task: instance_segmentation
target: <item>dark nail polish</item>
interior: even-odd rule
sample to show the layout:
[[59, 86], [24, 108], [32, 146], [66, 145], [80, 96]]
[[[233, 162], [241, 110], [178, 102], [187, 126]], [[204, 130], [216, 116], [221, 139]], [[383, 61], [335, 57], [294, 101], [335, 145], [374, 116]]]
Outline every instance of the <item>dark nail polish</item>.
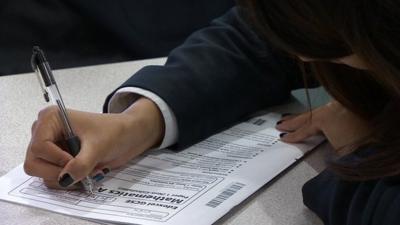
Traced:
[[283, 117], [288, 116], [293, 114], [291, 113], [283, 113], [282, 116]]
[[63, 187], [67, 187], [73, 183], [74, 181], [71, 176], [67, 173], [63, 175], [59, 181], [59, 185]]
[[110, 172], [110, 169], [106, 168], [105, 168], [101, 171], [105, 174], [104, 175]]
[[286, 133], [280, 133], [279, 137], [280, 135], [280, 138], [282, 138], [286, 135], [288, 134]]
[[275, 124], [278, 125], [282, 123], [284, 121], [282, 120], [279, 121]]
[[92, 179], [96, 181], [97, 182], [98, 182], [105, 178], [103, 175], [104, 174], [98, 173], [100, 174], [95, 175]]

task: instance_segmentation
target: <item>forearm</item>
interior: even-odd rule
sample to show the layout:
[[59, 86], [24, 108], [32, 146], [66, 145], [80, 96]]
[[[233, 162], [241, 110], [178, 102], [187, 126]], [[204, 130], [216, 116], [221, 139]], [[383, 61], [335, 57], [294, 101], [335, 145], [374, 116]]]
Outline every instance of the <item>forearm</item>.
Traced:
[[[149, 66], [142, 69], [123, 84], [120, 88], [129, 87], [138, 87], [154, 93], [162, 98], [172, 110], [176, 117], [179, 134], [178, 142], [173, 149], [182, 149], [203, 139], [233, 124], [247, 115], [265, 107], [281, 103], [289, 97], [291, 89], [298, 87], [301, 80], [301, 75], [295, 62], [277, 53], [266, 43], [258, 39], [254, 32], [239, 16], [238, 12], [234, 10], [213, 22], [211, 26], [195, 33], [181, 46], [171, 52], [165, 66]], [[107, 102], [104, 109], [107, 111]]]

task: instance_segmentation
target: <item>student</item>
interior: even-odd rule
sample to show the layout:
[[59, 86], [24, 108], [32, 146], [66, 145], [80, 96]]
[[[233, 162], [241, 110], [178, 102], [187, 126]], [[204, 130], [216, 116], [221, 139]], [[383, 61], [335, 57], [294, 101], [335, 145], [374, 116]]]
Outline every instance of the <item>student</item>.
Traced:
[[[49, 187], [69, 187], [89, 174], [96, 174], [104, 168], [114, 169], [150, 148], [169, 146], [173, 149], [180, 150], [223, 129], [255, 111], [287, 100], [292, 89], [303, 87], [302, 76], [306, 78], [308, 86], [315, 85], [312, 73], [334, 98], [332, 102], [315, 110], [296, 116], [285, 116], [276, 126], [282, 131], [282, 141], [293, 142], [301, 141], [313, 134], [323, 133], [338, 153], [338, 159], [332, 159], [329, 168], [305, 184], [303, 188], [304, 203], [327, 224], [374, 224], [378, 225], [397, 224], [400, 219], [400, 186], [397, 179], [400, 172], [399, 132], [397, 128], [399, 121], [400, 53], [399, 21], [400, 5], [396, 0], [327, 0], [323, 1], [309, 0], [244, 0], [239, 2], [240, 7], [233, 9], [210, 26], [195, 33], [181, 46], [171, 52], [165, 65], [145, 67], [127, 81], [107, 98], [104, 109], [109, 114], [98, 114], [74, 111], [69, 112], [76, 132], [82, 141], [82, 152], [74, 159], [56, 145], [62, 138], [61, 125], [55, 107], [44, 109], [33, 126], [31, 142], [27, 152], [25, 170], [30, 175], [42, 177]], [[298, 66], [300, 60], [307, 65]]]

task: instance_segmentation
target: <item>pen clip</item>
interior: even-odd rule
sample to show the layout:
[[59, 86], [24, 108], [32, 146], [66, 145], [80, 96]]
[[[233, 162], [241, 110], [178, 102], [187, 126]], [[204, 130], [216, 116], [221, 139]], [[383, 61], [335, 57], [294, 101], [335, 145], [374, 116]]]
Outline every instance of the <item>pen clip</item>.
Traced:
[[45, 101], [48, 102], [50, 101], [49, 95], [45, 88], [44, 87], [44, 81], [43, 81], [39, 71], [38, 66], [35, 62], [35, 57], [38, 55], [35, 53], [34, 52], [31, 58], [31, 66], [36, 75], [38, 81], [44, 97]]

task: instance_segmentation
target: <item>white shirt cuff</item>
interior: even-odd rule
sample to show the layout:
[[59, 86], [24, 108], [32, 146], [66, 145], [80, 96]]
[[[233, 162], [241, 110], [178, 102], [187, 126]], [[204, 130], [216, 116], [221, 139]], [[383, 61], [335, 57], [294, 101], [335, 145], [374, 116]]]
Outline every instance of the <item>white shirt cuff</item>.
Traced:
[[166, 102], [157, 95], [147, 90], [141, 88], [133, 87], [125, 87], [118, 90], [111, 98], [108, 104], [108, 112], [113, 113], [120, 113], [126, 109], [136, 101], [139, 97], [143, 96], [148, 98], [156, 104], [160, 110], [163, 116], [165, 124], [165, 128], [164, 137], [158, 149], [166, 148], [176, 143], [178, 138], [178, 131], [176, 118], [174, 114]]

